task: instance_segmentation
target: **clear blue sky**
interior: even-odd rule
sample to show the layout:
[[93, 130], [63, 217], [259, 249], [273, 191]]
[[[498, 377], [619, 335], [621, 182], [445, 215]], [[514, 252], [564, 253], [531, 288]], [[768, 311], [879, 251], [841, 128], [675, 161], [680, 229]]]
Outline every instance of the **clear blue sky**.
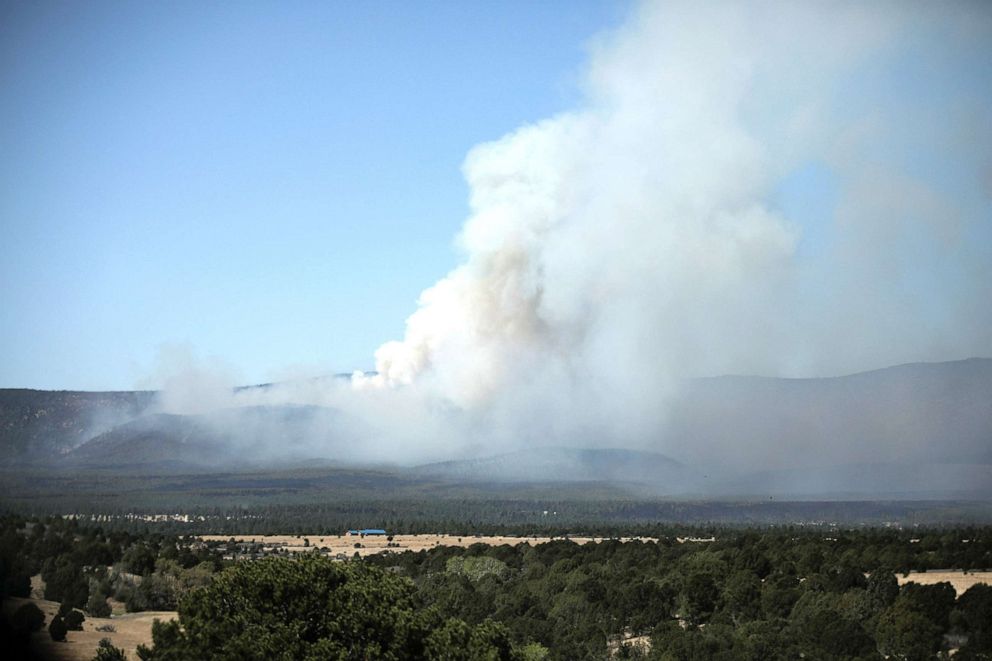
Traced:
[[[202, 358], [230, 366], [242, 384], [282, 378], [295, 365], [312, 374], [373, 368], [373, 353], [384, 341], [400, 338], [419, 293], [459, 263], [452, 241], [469, 211], [460, 165], [470, 147], [581, 104], [581, 74], [590, 38], [622, 23], [634, 7], [632, 0], [344, 2], [0, 1], [0, 387], [119, 389], [153, 385], [156, 359], [163, 347], [187, 346]], [[908, 21], [899, 43], [829, 89], [828, 123], [866, 127], [876, 134], [858, 157], [925, 184], [949, 204], [947, 227], [904, 223], [898, 249], [881, 249], [886, 264], [848, 275], [856, 290], [884, 271], [895, 275], [877, 291], [905, 297], [906, 318], [942, 342], [933, 355], [963, 357], [992, 345], [991, 314], [982, 309], [992, 273], [992, 169], [988, 109], [992, 107], [992, 14], [979, 3], [960, 2], [943, 13], [963, 24], [952, 30], [931, 28], [929, 20]], [[858, 184], [814, 157], [786, 174], [767, 201], [799, 228], [800, 295], [813, 306], [830, 304], [833, 283], [847, 269], [837, 218], [844, 210], [844, 193]], [[877, 211], [876, 216], [914, 216], [911, 198], [902, 209]], [[864, 240], [885, 245], [897, 231], [884, 228]], [[905, 361], [927, 359], [927, 352], [906, 354]], [[963, 318], [969, 325], [959, 334], [953, 326]], [[880, 192], [899, 203], [899, 190]]]
[[630, 6], [625, 1], [549, 2], [57, 2], [0, 2], [0, 387], [95, 389], [130, 388], [146, 381], [161, 345], [183, 344], [232, 366], [247, 383], [265, 380], [294, 364], [335, 371], [372, 367], [372, 351], [385, 340], [398, 337], [419, 293], [457, 263], [451, 242], [467, 212], [467, 192], [459, 167], [469, 147], [574, 105], [589, 37], [622, 21]]

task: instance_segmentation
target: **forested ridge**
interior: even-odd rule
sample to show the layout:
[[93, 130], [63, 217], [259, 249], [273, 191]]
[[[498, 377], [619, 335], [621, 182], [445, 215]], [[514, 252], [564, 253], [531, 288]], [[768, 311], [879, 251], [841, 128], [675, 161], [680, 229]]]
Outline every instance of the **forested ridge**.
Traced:
[[[499, 658], [602, 659], [610, 655], [662, 659], [934, 659], [955, 648], [954, 659], [992, 659], [992, 587], [977, 584], [957, 596], [951, 584], [898, 584], [897, 575], [930, 569], [980, 570], [992, 567], [992, 531], [988, 527], [816, 529], [789, 526], [749, 529], [708, 526], [714, 541], [679, 541], [702, 533], [699, 527], [655, 526], [656, 541], [608, 541], [583, 546], [564, 539], [538, 545], [446, 547], [417, 552], [407, 551], [339, 562], [315, 554], [237, 562], [223, 560], [231, 544], [147, 531], [116, 531], [70, 519], [6, 517], [0, 537], [0, 570], [4, 596], [24, 596], [30, 576], [39, 572], [46, 581], [46, 597], [95, 615], [114, 596], [133, 610], [178, 608], [180, 622], [156, 626], [154, 646], [141, 653], [148, 660], [288, 658]], [[4, 635], [17, 634], [8, 622]]]

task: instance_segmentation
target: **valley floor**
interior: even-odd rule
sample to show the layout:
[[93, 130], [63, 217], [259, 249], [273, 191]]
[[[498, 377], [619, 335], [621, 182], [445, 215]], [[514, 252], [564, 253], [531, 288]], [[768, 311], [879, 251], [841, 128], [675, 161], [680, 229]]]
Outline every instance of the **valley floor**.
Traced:
[[[515, 546], [525, 543], [536, 545], [559, 539], [568, 539], [578, 544], [597, 543], [609, 538], [602, 537], [494, 536], [471, 535], [465, 536], [442, 534], [399, 534], [391, 536], [379, 535], [343, 535], [205, 535], [200, 538], [208, 542], [218, 542], [231, 541], [245, 549], [245, 555], [269, 555], [275, 553], [298, 553], [316, 551], [333, 556], [344, 555], [350, 558], [356, 553], [362, 556], [394, 552], [421, 551], [440, 546], [465, 547], [480, 543], [492, 546], [510, 545]], [[658, 541], [653, 538], [643, 537], [620, 537], [618, 541]]]

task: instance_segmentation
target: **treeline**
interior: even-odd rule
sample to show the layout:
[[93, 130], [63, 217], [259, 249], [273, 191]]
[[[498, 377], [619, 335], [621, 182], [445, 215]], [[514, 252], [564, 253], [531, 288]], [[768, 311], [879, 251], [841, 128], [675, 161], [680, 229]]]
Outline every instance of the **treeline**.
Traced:
[[44, 584], [44, 598], [74, 608], [82, 609], [92, 616], [107, 617], [110, 613], [109, 597], [122, 602], [128, 611], [174, 609], [182, 597], [194, 588], [208, 583], [211, 575], [222, 568], [224, 563], [219, 552], [191, 537], [177, 537], [160, 533], [136, 533], [82, 524], [78, 521], [59, 517], [31, 520], [10, 516], [0, 519], [0, 596], [27, 597], [31, 594], [31, 576], [39, 574]]
[[338, 659], [422, 660], [536, 660], [546, 657], [546, 650], [537, 644], [514, 645], [507, 627], [488, 618], [473, 624], [425, 603], [412, 582], [362, 562], [340, 563], [312, 553], [295, 559], [276, 558], [240, 563], [224, 572], [207, 588], [194, 592], [182, 603], [179, 622], [156, 623], [153, 628], [153, 647], [139, 647], [138, 656], [145, 661], [231, 660], [246, 661], [284, 661]]
[[203, 590], [192, 593], [180, 606], [180, 623], [156, 626], [154, 647], [140, 655], [150, 661], [190, 658], [212, 659], [373, 658], [408, 659], [573, 659], [646, 658], [673, 661], [717, 660], [754, 661], [797, 659], [918, 660], [945, 657], [953, 647], [956, 660], [992, 658], [992, 587], [977, 584], [958, 597], [951, 585], [900, 584], [887, 561], [906, 561], [910, 570], [955, 558], [992, 564], [992, 542], [989, 529], [962, 529], [925, 533], [916, 538], [885, 531], [846, 531], [829, 535], [776, 530], [754, 531], [721, 530], [714, 542], [638, 541], [580, 545], [564, 540], [537, 545], [442, 547], [338, 563], [313, 555], [241, 563]]
[[[273, 534], [336, 534], [351, 528], [382, 527], [396, 533], [426, 533], [442, 531], [461, 535], [482, 534], [544, 535], [585, 532], [597, 535], [649, 535], [658, 530], [694, 527], [704, 531], [718, 528], [787, 525], [820, 530], [836, 527], [898, 525], [904, 527], [942, 525], [962, 525], [983, 519], [975, 513], [976, 503], [859, 502], [675, 501], [532, 499], [481, 499], [472, 498], [355, 500], [338, 498], [291, 505], [277, 504], [266, 505], [141, 507], [132, 503], [126, 508], [117, 503], [112, 507], [85, 506], [85, 500], [64, 503], [59, 509], [18, 507], [15, 511], [24, 515], [69, 514], [111, 530], [124, 530], [137, 534], [153, 531], [169, 535], [208, 534], [252, 535]], [[989, 518], [987, 506], [980, 510]]]
[[[900, 587], [893, 569], [920, 570], [935, 566], [965, 568], [992, 567], [992, 536], [988, 529], [963, 529], [924, 534], [912, 539], [883, 531], [845, 532], [830, 536], [776, 531], [754, 532], [724, 531], [711, 543], [647, 542], [607, 542], [582, 546], [561, 540], [537, 546], [446, 548], [365, 559], [413, 578], [423, 602], [471, 624], [491, 619], [507, 625], [516, 644], [534, 640], [547, 648], [554, 659], [602, 659], [612, 643], [614, 654], [671, 660], [858, 659], [932, 659], [956, 643], [963, 644], [954, 659], [992, 659], [992, 587], [977, 584], [958, 598], [950, 584], [922, 585], [910, 582]], [[647, 636], [651, 650], [636, 641]]]
[[[180, 622], [155, 627], [153, 647], [140, 653], [146, 660], [354, 658], [411, 659], [591, 659], [641, 657], [670, 661], [816, 659], [935, 659], [955, 650], [955, 660], [992, 659], [992, 587], [977, 584], [959, 596], [950, 585], [899, 584], [898, 575], [931, 569], [979, 570], [992, 568], [992, 527], [826, 529], [799, 527], [644, 526], [644, 532], [658, 541], [607, 541], [582, 546], [564, 539], [538, 545], [447, 547], [370, 556], [341, 564], [316, 554], [227, 563], [220, 558], [227, 544], [206, 545], [192, 537], [118, 530], [67, 519], [27, 520], [9, 516], [0, 521], [0, 579], [5, 595], [25, 595], [35, 572], [46, 578], [46, 597], [92, 613], [112, 595], [135, 608], [179, 607]], [[685, 537], [712, 537], [712, 541], [685, 541]]]

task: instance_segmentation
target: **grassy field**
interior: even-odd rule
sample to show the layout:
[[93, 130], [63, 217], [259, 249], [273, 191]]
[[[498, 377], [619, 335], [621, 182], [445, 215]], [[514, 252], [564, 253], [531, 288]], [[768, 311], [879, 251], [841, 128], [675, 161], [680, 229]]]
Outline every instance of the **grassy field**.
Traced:
[[[269, 552], [278, 548], [290, 553], [308, 552], [317, 549], [333, 555], [341, 553], [351, 556], [356, 552], [363, 556], [389, 552], [420, 551], [440, 546], [465, 547], [478, 543], [494, 546], [507, 545], [514, 546], [524, 543], [534, 545], [544, 543], [564, 537], [530, 536], [484, 536], [480, 535], [462, 536], [443, 534], [399, 534], [392, 536], [392, 542], [385, 536], [371, 535], [363, 537], [351, 535], [236, 535], [232, 536], [216, 535], [205, 535], [201, 537], [204, 541], [234, 541], [241, 544], [260, 544], [265, 552]], [[567, 537], [577, 544], [597, 543], [607, 538], [600, 537]], [[645, 541], [657, 541], [652, 538], [636, 538]], [[629, 541], [635, 538], [625, 537], [620, 541]]]
[[910, 582], [927, 585], [943, 582], [947, 582], [952, 585], [959, 596], [974, 585], [982, 583], [992, 585], [992, 571], [968, 571], [970, 572], [930, 570], [925, 572], [910, 572], [908, 576], [897, 575], [897, 579], [900, 585]]
[[[34, 598], [29, 599], [11, 598], [4, 602], [4, 611], [9, 614], [25, 603], [34, 603], [45, 613], [45, 627], [33, 634], [34, 649], [38, 651], [46, 658], [55, 661], [90, 661], [95, 654], [99, 641], [103, 638], [109, 638], [116, 647], [122, 648], [130, 659], [138, 659], [135, 650], [139, 644], [151, 645], [151, 628], [154, 620], [169, 620], [177, 617], [177, 613], [172, 611], [153, 611], [118, 615], [110, 618], [100, 618], [87, 616], [83, 624], [83, 631], [68, 631], [65, 642], [55, 642], [51, 638], [46, 628], [58, 611], [59, 606], [57, 602]], [[114, 631], [99, 631], [98, 627], [113, 627]]]

